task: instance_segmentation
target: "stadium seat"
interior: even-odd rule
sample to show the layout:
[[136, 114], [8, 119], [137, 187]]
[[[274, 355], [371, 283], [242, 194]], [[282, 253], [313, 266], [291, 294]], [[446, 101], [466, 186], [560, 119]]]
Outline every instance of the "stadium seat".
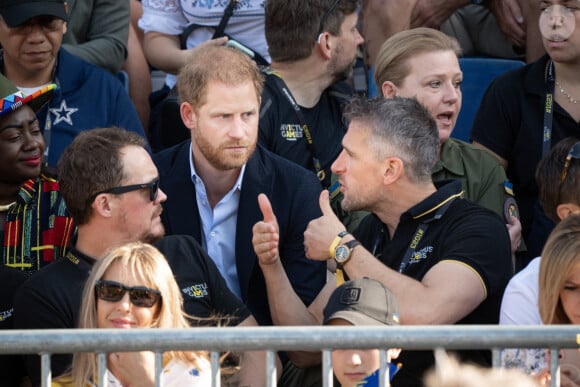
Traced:
[[460, 66], [463, 72], [462, 97], [462, 106], [452, 137], [465, 141], [470, 142], [470, 134], [473, 121], [483, 96], [490, 83], [498, 76], [510, 70], [516, 69], [525, 65], [523, 61], [491, 58], [469, 57], [459, 59]]
[[[516, 60], [476, 57], [459, 58], [460, 66], [463, 72], [464, 76], [462, 87], [462, 107], [452, 137], [470, 142], [470, 134], [473, 121], [484, 93], [493, 79], [502, 74], [510, 70], [525, 66], [524, 62]], [[372, 98], [380, 95], [380, 92], [374, 82], [374, 69], [371, 67], [368, 72], [368, 96]]]

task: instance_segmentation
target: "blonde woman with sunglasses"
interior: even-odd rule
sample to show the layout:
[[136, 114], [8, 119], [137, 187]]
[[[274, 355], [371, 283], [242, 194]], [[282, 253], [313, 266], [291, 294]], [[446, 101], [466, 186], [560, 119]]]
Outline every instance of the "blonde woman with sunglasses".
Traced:
[[[88, 279], [84, 290], [79, 323], [79, 328], [107, 328], [120, 329], [143, 328], [188, 328], [189, 325], [182, 310], [182, 297], [171, 270], [162, 254], [151, 245], [140, 243], [131, 243], [112, 250], [104, 258], [96, 263]], [[163, 354], [163, 370], [161, 378], [164, 386], [211, 386], [210, 364], [206, 352], [196, 352], [170, 351]], [[155, 382], [155, 356], [152, 351], [141, 352], [109, 353], [107, 359], [106, 386], [112, 387], [133, 385], [137, 380], [140, 386], [153, 386]], [[95, 353], [75, 353], [71, 372], [57, 381], [53, 386], [68, 386], [83, 387], [97, 385], [98, 371], [97, 357]]]

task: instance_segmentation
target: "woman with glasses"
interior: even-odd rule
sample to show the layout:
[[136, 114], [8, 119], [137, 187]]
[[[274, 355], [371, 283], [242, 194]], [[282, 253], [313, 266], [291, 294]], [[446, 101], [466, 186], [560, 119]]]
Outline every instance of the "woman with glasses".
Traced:
[[[151, 245], [140, 243], [131, 243], [110, 251], [104, 259], [98, 261], [93, 268], [85, 286], [79, 321], [79, 328], [109, 328], [120, 329], [143, 328], [190, 328], [182, 309], [182, 297], [171, 270], [162, 254]], [[211, 376], [210, 365], [206, 352], [168, 351], [163, 354], [163, 370], [161, 377], [163, 386], [211, 386]], [[107, 354], [106, 386], [114, 387], [132, 385], [138, 380], [141, 386], [155, 385], [155, 356], [152, 351], [124, 352]], [[75, 353], [71, 372], [53, 385], [83, 387], [98, 383], [98, 368], [96, 353]]]

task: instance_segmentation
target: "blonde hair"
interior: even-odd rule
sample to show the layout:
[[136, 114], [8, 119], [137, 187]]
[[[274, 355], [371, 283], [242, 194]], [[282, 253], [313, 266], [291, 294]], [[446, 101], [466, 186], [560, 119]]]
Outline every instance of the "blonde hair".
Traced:
[[531, 377], [520, 370], [510, 369], [482, 368], [484, 367], [468, 364], [461, 364], [454, 358], [449, 356], [443, 351], [435, 351], [436, 364], [435, 369], [427, 373], [425, 379], [425, 387], [483, 387], [494, 386], [527, 387], [539, 387], [539, 384]]
[[571, 322], [569, 318], [564, 311], [560, 298], [560, 293], [569, 275], [575, 266], [580, 263], [580, 214], [572, 214], [557, 224], [551, 233], [542, 251], [539, 276], [539, 291], [538, 300], [540, 315], [544, 324], [570, 324]]
[[[162, 296], [157, 305], [158, 309], [151, 328], [189, 328], [188, 317], [182, 310], [183, 300], [181, 294], [170, 267], [161, 252], [151, 245], [138, 242], [128, 244], [111, 250], [106, 256], [95, 264], [87, 281], [83, 293], [79, 321], [79, 328], [98, 328], [97, 311], [97, 302], [94, 289], [97, 281], [101, 279], [113, 264], [118, 264], [122, 271], [141, 281], [141, 285], [159, 290]], [[95, 353], [74, 353], [72, 368], [72, 378], [76, 387], [83, 387], [97, 380], [98, 374], [97, 358]], [[167, 351], [163, 356], [164, 363], [177, 359], [197, 366], [196, 359], [208, 357], [206, 352]]]
[[377, 56], [375, 64], [374, 77], [376, 84], [380, 91], [382, 85], [385, 81], [389, 81], [399, 87], [409, 74], [408, 60], [418, 54], [439, 51], [453, 51], [457, 56], [461, 56], [461, 50], [457, 40], [435, 29], [421, 27], [413, 29], [402, 31], [392, 36], [383, 43]]

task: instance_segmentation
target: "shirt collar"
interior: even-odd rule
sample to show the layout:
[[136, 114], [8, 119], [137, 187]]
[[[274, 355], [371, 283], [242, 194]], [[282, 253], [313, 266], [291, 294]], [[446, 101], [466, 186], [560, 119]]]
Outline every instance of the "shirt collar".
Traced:
[[440, 156], [433, 169], [434, 174], [439, 172], [442, 170], [446, 170], [450, 172], [456, 176], [465, 176], [465, 170], [464, 166], [462, 162], [461, 151], [458, 146], [456, 140], [450, 138], [442, 144], [440, 152]]
[[403, 214], [402, 213], [401, 219], [406, 218], [421, 219], [430, 217], [435, 215], [437, 209], [449, 201], [459, 197], [463, 194], [460, 180], [443, 180], [445, 181], [435, 182], [436, 189], [438, 190], [421, 202], [411, 208]]
[[37, 177], [37, 178], [27, 180], [21, 187], [18, 193], [19, 200], [24, 203], [29, 203], [32, 199], [32, 198], [36, 196], [37, 192], [36, 185], [37, 180], [41, 177]]

